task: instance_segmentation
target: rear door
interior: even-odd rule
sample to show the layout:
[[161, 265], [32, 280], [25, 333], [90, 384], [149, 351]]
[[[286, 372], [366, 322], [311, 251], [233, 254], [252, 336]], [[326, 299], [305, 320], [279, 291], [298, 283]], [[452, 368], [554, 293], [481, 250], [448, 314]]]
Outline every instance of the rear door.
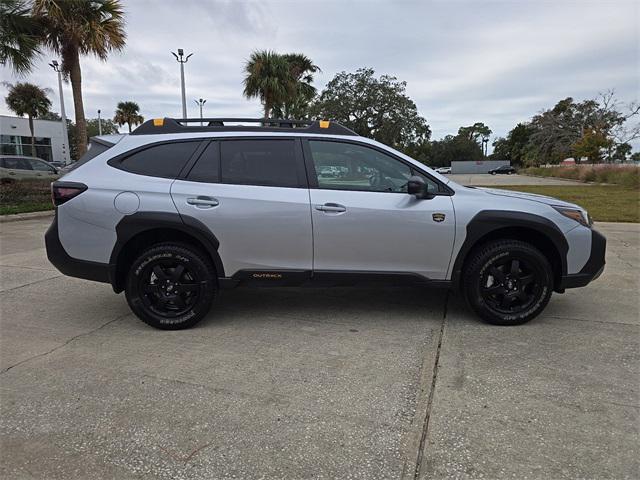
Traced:
[[173, 199], [179, 212], [197, 219], [204, 223], [217, 238], [220, 244], [219, 251], [227, 278], [237, 274], [242, 278], [284, 279], [281, 270], [288, 270], [290, 275], [309, 275], [312, 267], [312, 233], [309, 197], [300, 140], [291, 138], [244, 138], [212, 140], [191, 168], [173, 183], [171, 190]]
[[4, 159], [3, 165], [7, 172], [8, 178], [17, 179], [26, 179], [35, 178], [35, 173], [32, 168], [29, 162], [26, 158], [18, 157], [8, 157]]

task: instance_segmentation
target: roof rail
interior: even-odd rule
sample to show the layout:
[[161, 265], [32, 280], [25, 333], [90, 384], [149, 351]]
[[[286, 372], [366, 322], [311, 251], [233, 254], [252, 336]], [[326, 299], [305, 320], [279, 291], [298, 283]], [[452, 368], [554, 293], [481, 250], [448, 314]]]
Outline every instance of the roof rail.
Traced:
[[[164, 117], [150, 120], [143, 123], [133, 131], [130, 135], [140, 135], [201, 132], [242, 131], [280, 132], [313, 133], [356, 136], [358, 135], [348, 128], [343, 126], [336, 122], [328, 120], [305, 120], [258, 118], [199, 118], [177, 119]], [[236, 125], [239, 123], [249, 123], [257, 125]]]

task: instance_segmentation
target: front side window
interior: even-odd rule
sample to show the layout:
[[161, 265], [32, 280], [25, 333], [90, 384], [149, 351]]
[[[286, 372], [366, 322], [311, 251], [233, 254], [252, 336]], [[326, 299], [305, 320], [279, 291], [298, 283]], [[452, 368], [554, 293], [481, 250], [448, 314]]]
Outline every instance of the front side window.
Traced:
[[231, 184], [268, 186], [281, 187], [298, 187], [301, 183], [299, 179], [294, 140], [285, 139], [281, 140], [267, 139], [259, 139], [255, 140], [229, 140], [221, 141], [221, 182]]
[[200, 143], [193, 141], [191, 142], [178, 142], [156, 145], [137, 152], [127, 157], [120, 163], [119, 167], [127, 171], [143, 175], [159, 177], [172, 178], [176, 178], [183, 167], [193, 154]]
[[38, 171], [46, 172], [50, 173], [54, 171], [54, 169], [45, 163], [34, 159], [28, 159], [29, 163], [30, 163], [33, 170]]
[[309, 144], [316, 173], [319, 188], [325, 189], [402, 193], [406, 193], [408, 179], [413, 175], [418, 174], [427, 182], [430, 192], [436, 192], [439, 187], [436, 183], [415, 171], [407, 165], [390, 156], [372, 148], [360, 145], [330, 141], [322, 141], [310, 140]]

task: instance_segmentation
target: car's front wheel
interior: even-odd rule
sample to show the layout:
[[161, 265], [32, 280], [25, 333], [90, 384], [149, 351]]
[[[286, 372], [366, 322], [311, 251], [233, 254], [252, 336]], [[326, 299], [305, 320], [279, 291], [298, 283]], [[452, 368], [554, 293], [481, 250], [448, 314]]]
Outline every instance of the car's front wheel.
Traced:
[[487, 243], [473, 252], [463, 272], [463, 286], [468, 303], [475, 312], [487, 322], [499, 325], [516, 325], [524, 323], [536, 317], [547, 306], [553, 290], [553, 271], [547, 258], [535, 247], [525, 242], [514, 240], [504, 240]]
[[207, 314], [217, 291], [215, 271], [209, 259], [198, 250], [187, 244], [166, 243], [156, 245], [141, 253], [132, 264], [127, 277], [125, 291], [128, 304], [134, 313], [147, 324], [159, 329], [172, 330], [187, 328], [193, 326]]

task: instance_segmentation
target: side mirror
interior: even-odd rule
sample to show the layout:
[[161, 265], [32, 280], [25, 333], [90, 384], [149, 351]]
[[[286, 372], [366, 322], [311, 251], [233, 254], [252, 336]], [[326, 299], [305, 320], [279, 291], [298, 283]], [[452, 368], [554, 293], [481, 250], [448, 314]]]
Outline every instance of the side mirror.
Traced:
[[418, 176], [413, 176], [408, 179], [407, 185], [407, 191], [409, 195], [415, 195], [417, 199], [426, 199], [430, 198], [427, 185], [422, 177]]

